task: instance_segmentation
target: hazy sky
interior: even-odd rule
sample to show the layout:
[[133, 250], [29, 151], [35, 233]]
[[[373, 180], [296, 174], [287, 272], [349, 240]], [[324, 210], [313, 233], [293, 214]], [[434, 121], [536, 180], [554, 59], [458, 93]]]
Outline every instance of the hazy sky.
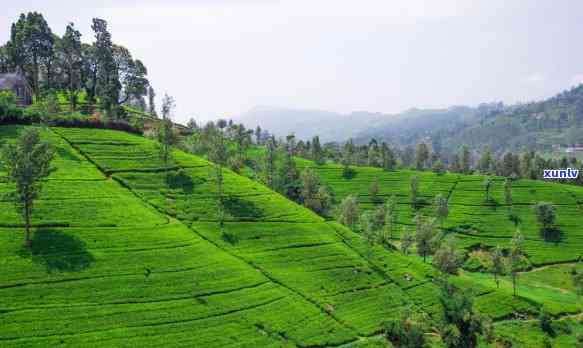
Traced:
[[175, 97], [177, 105], [176, 119], [182, 121], [191, 116], [201, 119], [238, 114], [258, 105], [319, 109], [346, 113], [357, 110], [396, 112], [412, 107], [436, 107], [499, 100], [506, 102], [527, 101], [550, 96], [583, 80], [583, 1], [538, 0], [526, 1], [436, 1], [299, 0], [279, 1], [262, 0], [70, 1], [3, 1], [0, 17], [0, 38], [3, 42], [9, 38], [9, 27], [21, 12], [36, 10], [42, 12], [54, 31], [61, 35], [67, 23], [73, 21], [84, 35], [84, 42], [92, 41], [91, 18], [96, 16], [107, 20], [115, 42], [128, 47], [136, 58], [142, 59], [148, 67], [150, 79], [159, 96], [166, 92]]

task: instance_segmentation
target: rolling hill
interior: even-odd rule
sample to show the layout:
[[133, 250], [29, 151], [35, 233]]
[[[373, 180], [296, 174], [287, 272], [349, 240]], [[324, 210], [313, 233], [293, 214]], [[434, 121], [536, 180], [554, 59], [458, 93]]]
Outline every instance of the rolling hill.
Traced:
[[[370, 260], [365, 256], [367, 247], [361, 236], [288, 200], [257, 183], [229, 171], [225, 171], [226, 231], [235, 237], [227, 240], [221, 235], [215, 218], [216, 195], [211, 162], [176, 150], [172, 168], [164, 168], [153, 141], [118, 131], [68, 128], [42, 128], [42, 135], [57, 148], [56, 169], [47, 180], [33, 217], [35, 231], [32, 253], [22, 252], [22, 222], [7, 199], [1, 200], [0, 240], [0, 345], [4, 347], [38, 346], [192, 346], [307, 347], [388, 345], [379, 336], [387, 319], [396, 317], [400, 310], [413, 306], [428, 314], [432, 322], [439, 319], [440, 309], [434, 268], [418, 259], [376, 245]], [[526, 232], [530, 255], [535, 265], [548, 265], [522, 275], [524, 284], [519, 297], [513, 297], [506, 283], [499, 290], [484, 273], [464, 272], [451, 280], [473, 292], [477, 309], [495, 318], [501, 335], [511, 340], [521, 330], [536, 333], [527, 321], [510, 320], [516, 311], [533, 317], [544, 303], [558, 316], [581, 313], [572, 288], [561, 283], [568, 269], [554, 263], [575, 261], [581, 250], [575, 221], [581, 200], [581, 192], [541, 183], [535, 192], [517, 187], [516, 201], [526, 206], [541, 197], [561, 192], [560, 225], [566, 236], [558, 244], [565, 252]], [[481, 227], [478, 234], [467, 228], [459, 233], [467, 246], [507, 239], [505, 225], [495, 228], [502, 214], [490, 214], [478, 221], [464, 206], [483, 210], [471, 188], [480, 184], [475, 177], [421, 175], [421, 193], [429, 201], [435, 192], [451, 192], [449, 228], [464, 224]], [[340, 179], [340, 167], [325, 165], [314, 169], [340, 196], [359, 191], [362, 204], [372, 206], [364, 196], [371, 178], [379, 176], [382, 195], [395, 192], [399, 195], [401, 224], [407, 224], [408, 210], [406, 190], [411, 172], [382, 172], [362, 167], [349, 183]], [[12, 141], [23, 126], [0, 126], [0, 141]], [[575, 329], [561, 341], [572, 343], [578, 329], [574, 317], [561, 320]], [[2, 180], [0, 192], [7, 193], [12, 187]]]
[[537, 151], [562, 156], [565, 152], [557, 152], [557, 147], [564, 147], [583, 143], [583, 84], [543, 100], [520, 104], [505, 105], [500, 102], [483, 103], [476, 106], [454, 106], [438, 109], [428, 109], [412, 108], [396, 114], [388, 114], [360, 111], [344, 114], [315, 110], [290, 109], [271, 107], [256, 107], [234, 119], [252, 128], [258, 124], [280, 137], [293, 133], [299, 138], [305, 140], [317, 135], [325, 142], [333, 141], [341, 143], [351, 139], [360, 144], [369, 143], [373, 138], [400, 147], [414, 146], [421, 142], [427, 142], [444, 159], [456, 152], [464, 145], [476, 150], [487, 148], [496, 153], [503, 153], [507, 151]]
[[[440, 193], [449, 199], [449, 215], [443, 227], [454, 232], [466, 246], [482, 244], [491, 246], [496, 244], [507, 245], [516, 228], [510, 217], [509, 208], [519, 217], [519, 225], [525, 237], [527, 252], [534, 266], [562, 262], [576, 261], [583, 257], [583, 230], [578, 219], [583, 212], [583, 187], [522, 179], [515, 182], [512, 189], [513, 204], [509, 206], [504, 203], [503, 177], [495, 177], [491, 196], [496, 204], [485, 202], [483, 183], [486, 176], [454, 174], [448, 173], [441, 175], [432, 173], [406, 170], [392, 171], [384, 171], [378, 168], [362, 167], [353, 167], [356, 175], [348, 180], [342, 176], [342, 166], [334, 164], [316, 165], [311, 161], [297, 158], [298, 168], [310, 167], [333, 192], [338, 201], [350, 194], [356, 194], [362, 208], [369, 209], [375, 206], [368, 194], [369, 185], [376, 179], [379, 183], [379, 198], [384, 201], [391, 195], [397, 196], [398, 206], [397, 224], [413, 227], [413, 219], [416, 213], [412, 206], [409, 193], [409, 185], [411, 176], [417, 176], [419, 180], [419, 199], [422, 204], [420, 211], [424, 216], [433, 216], [433, 198]], [[556, 204], [558, 234], [550, 241], [546, 241], [540, 233], [533, 209], [534, 204], [542, 201]]]

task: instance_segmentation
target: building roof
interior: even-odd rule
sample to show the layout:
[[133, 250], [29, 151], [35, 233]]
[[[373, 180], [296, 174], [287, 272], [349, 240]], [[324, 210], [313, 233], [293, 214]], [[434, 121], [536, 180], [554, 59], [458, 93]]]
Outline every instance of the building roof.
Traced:
[[8, 73], [4, 74], [0, 74], [0, 90], [11, 89], [15, 87], [27, 87], [28, 85], [26, 80], [22, 75], [14, 73]]

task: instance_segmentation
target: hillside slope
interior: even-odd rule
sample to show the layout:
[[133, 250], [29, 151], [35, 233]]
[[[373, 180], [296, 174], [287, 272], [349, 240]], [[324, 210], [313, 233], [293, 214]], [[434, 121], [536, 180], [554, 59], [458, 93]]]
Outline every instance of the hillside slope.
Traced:
[[[234, 243], [223, 240], [216, 222], [216, 199], [214, 179], [209, 163], [195, 157], [176, 152], [175, 156], [177, 168], [170, 173], [171, 180], [167, 188], [164, 182], [165, 172], [158, 170], [144, 171], [143, 166], [158, 161], [154, 152], [147, 158], [142, 151], [153, 144], [149, 140], [111, 131], [106, 137], [102, 130], [94, 139], [86, 130], [70, 129], [57, 129], [60, 134], [100, 167], [106, 170], [117, 180], [162, 212], [175, 216], [189, 226], [194, 232], [223, 250], [252, 266], [274, 282], [301, 296], [345, 327], [361, 335], [370, 335], [379, 330], [382, 323], [395, 314], [396, 309], [412, 301], [404, 290], [391, 275], [375, 269], [357, 252], [345, 243], [342, 233], [351, 233], [335, 223], [328, 223], [310, 211], [269, 190], [263, 186], [229, 171], [225, 172], [226, 218], [226, 231], [237, 238]], [[430, 268], [419, 264], [419, 277], [416, 281], [426, 282], [433, 273]], [[111, 155], [103, 155], [104, 146], [112, 149]], [[118, 146], [112, 144], [118, 141]]]
[[[158, 212], [118, 183], [103, 175], [77, 151], [50, 130], [42, 133], [58, 147], [58, 157], [54, 163], [57, 169], [49, 178], [35, 214], [34, 224], [37, 228], [32, 258], [22, 253], [22, 225], [15, 216], [3, 215], [0, 240], [0, 343], [3, 347], [46, 346], [158, 346], [162, 345], [187, 346], [280, 346], [284, 343], [303, 345], [335, 344], [353, 339], [356, 333], [339, 322], [299, 295], [276, 283], [241, 260], [222, 251], [190, 230], [187, 226]], [[1, 127], [2, 140], [13, 137], [20, 128]], [[13, 207], [3, 206], [3, 214], [12, 214]], [[2, 193], [10, 189], [3, 184]]]
[[[486, 202], [483, 184], [485, 176], [477, 175], [446, 174], [438, 175], [433, 173], [407, 170], [387, 171], [378, 168], [362, 167], [353, 167], [355, 173], [354, 177], [347, 179], [342, 176], [342, 166], [334, 164], [316, 165], [310, 160], [296, 159], [299, 168], [311, 167], [318, 176], [335, 194], [338, 201], [350, 194], [356, 195], [363, 210], [375, 207], [368, 193], [372, 181], [379, 180], [379, 200], [383, 202], [392, 195], [396, 196], [398, 204], [397, 222], [400, 226], [397, 233], [404, 227], [412, 228], [414, 217], [417, 211], [412, 207], [410, 195], [410, 181], [412, 176], [418, 176], [418, 200], [421, 206], [419, 211], [425, 216], [434, 216], [433, 202], [436, 195], [441, 194], [448, 198], [449, 214], [443, 226], [447, 230], [454, 232], [465, 246], [484, 244], [492, 246], [496, 245], [507, 246], [517, 227], [510, 217], [510, 211], [517, 215], [520, 228], [525, 237], [526, 252], [535, 265], [541, 265], [562, 262], [576, 261], [583, 256], [583, 228], [578, 220], [583, 213], [583, 187], [531, 180], [517, 180], [512, 187], [513, 203], [509, 207], [504, 201], [503, 177], [495, 177], [491, 192], [493, 202]], [[541, 201], [555, 203], [557, 218], [555, 234], [544, 236], [540, 232], [533, 208], [536, 203]]]
[[[144, 138], [113, 131], [81, 129], [43, 129], [43, 136], [57, 146], [56, 170], [48, 179], [34, 214], [33, 224], [36, 228], [32, 256], [21, 250], [22, 223], [9, 202], [3, 201], [0, 247], [0, 339], [2, 346], [119, 346], [124, 345], [157, 346], [161, 344], [179, 346], [325, 346], [351, 342], [362, 336], [374, 335], [385, 321], [398, 313], [398, 308], [414, 302], [431, 311], [427, 298], [409, 294], [401, 278], [404, 271], [395, 265], [400, 262], [414, 272], [414, 283], [429, 283], [433, 272], [429, 266], [405, 260], [394, 253], [395, 262], [383, 270], [365, 260], [358, 251], [351, 232], [321, 218], [260, 185], [231, 173], [225, 175], [228, 217], [227, 230], [237, 237], [234, 244], [223, 241], [214, 222], [214, 189], [207, 161], [176, 151], [169, 188], [163, 182], [164, 172], [152, 142]], [[1, 141], [11, 141], [23, 127], [0, 127]], [[11, 186], [3, 182], [1, 192], [8, 192]]]
[[[370, 259], [366, 259], [367, 245], [360, 236], [333, 222], [327, 221], [259, 184], [230, 172], [225, 171], [226, 229], [234, 238], [225, 240], [219, 231], [215, 218], [216, 195], [211, 163], [176, 150], [173, 155], [175, 162], [167, 171], [158, 158], [155, 142], [117, 131], [55, 128], [42, 130], [43, 136], [57, 146], [56, 170], [47, 181], [34, 215], [35, 233], [32, 256], [22, 251], [22, 223], [9, 202], [3, 200], [0, 233], [0, 346], [35, 346], [203, 346], [207, 347], [244, 346], [334, 346], [353, 343], [361, 345], [378, 344], [377, 334], [385, 321], [399, 314], [400, 309], [413, 305], [436, 319], [440, 311], [434, 268], [416, 259], [376, 246]], [[496, 289], [489, 281], [472, 274], [463, 274], [451, 280], [473, 292], [477, 308], [497, 319], [509, 318], [514, 311], [535, 314], [542, 303], [550, 299], [556, 314], [573, 313], [580, 310], [570, 298], [554, 298], [555, 288], [546, 288], [526, 297], [512, 297], [506, 288]], [[434, 191], [449, 190], [457, 178], [446, 176], [429, 185]], [[1, 141], [12, 140], [23, 127], [0, 127]], [[400, 178], [387, 179], [381, 185], [398, 192]], [[328, 165], [319, 169], [334, 178], [336, 169]], [[365, 187], [366, 174], [358, 173], [362, 183], [347, 190]], [[422, 191], [431, 196], [428, 181], [422, 178]], [[538, 286], [540, 278], [532, 277], [524, 283]], [[3, 193], [10, 190], [10, 185], [2, 182], [0, 189]]]
[[[483, 183], [485, 177], [477, 175], [446, 174], [438, 175], [433, 173], [407, 170], [389, 171], [367, 167], [353, 167], [355, 175], [349, 179], [342, 177], [342, 166], [334, 164], [317, 165], [312, 161], [296, 158], [298, 168], [311, 168], [323, 183], [333, 191], [338, 202], [350, 194], [356, 196], [361, 209], [370, 210], [394, 194], [397, 200], [397, 225], [394, 238], [399, 238], [404, 229], [415, 230], [414, 218], [417, 211], [426, 217], [435, 216], [433, 202], [436, 195], [441, 194], [448, 199], [449, 213], [442, 228], [455, 236], [459, 248], [468, 251], [476, 250], [478, 258], [481, 251], [490, 249], [498, 245], [507, 248], [517, 227], [510, 217], [510, 210], [518, 216], [518, 225], [525, 239], [523, 249], [533, 268], [531, 272], [523, 272], [520, 276], [519, 297], [512, 297], [512, 284], [509, 277], [504, 277], [498, 287], [493, 277], [482, 268], [477, 272], [462, 271], [460, 276], [451, 278], [453, 282], [472, 290], [476, 297], [475, 302], [482, 312], [494, 318], [507, 318], [514, 312], [532, 312], [543, 306], [556, 315], [580, 312], [583, 308], [572, 286], [570, 273], [583, 257], [583, 228], [579, 221], [583, 211], [583, 187], [528, 180], [515, 181], [512, 190], [513, 202], [510, 207], [504, 203], [503, 178], [495, 177], [492, 191], [493, 203], [485, 203]], [[536, 221], [533, 205], [540, 201], [553, 202], [556, 207], [557, 220], [554, 232], [545, 237], [540, 232], [540, 227]], [[418, 201], [421, 205], [417, 210], [412, 207], [410, 195], [410, 181], [412, 176], [418, 176]], [[374, 203], [369, 195], [369, 187], [376, 179], [379, 184], [378, 202]], [[376, 253], [377, 259], [386, 254]]]
[[[579, 85], [547, 99], [523, 104], [505, 105], [501, 103], [487, 103], [474, 107], [453, 107], [443, 110], [412, 110], [391, 118], [384, 118], [382, 122], [369, 123], [365, 130], [360, 129], [354, 137], [358, 142], [368, 143], [372, 137], [402, 146], [413, 146], [423, 141], [431, 143], [434, 147], [438, 146], [441, 156], [456, 153], [463, 144], [477, 150], [487, 148], [498, 153], [509, 151], [535, 151], [552, 152], [557, 145], [566, 146], [583, 143], [583, 85]], [[565, 152], [557, 154], [564, 156]]]

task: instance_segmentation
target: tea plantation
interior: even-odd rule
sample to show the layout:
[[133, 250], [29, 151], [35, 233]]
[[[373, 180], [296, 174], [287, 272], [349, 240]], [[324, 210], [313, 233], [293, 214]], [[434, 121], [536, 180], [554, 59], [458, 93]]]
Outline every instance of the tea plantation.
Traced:
[[[485, 177], [478, 175], [445, 174], [439, 175], [429, 172], [401, 171], [385, 171], [377, 168], [353, 167], [355, 175], [350, 179], [342, 177], [342, 167], [334, 164], [316, 165], [310, 161], [299, 159], [298, 166], [312, 168], [324, 184], [328, 185], [339, 201], [350, 194], [355, 194], [362, 208], [369, 209], [375, 206], [368, 194], [370, 184], [377, 179], [379, 183], [378, 199], [383, 202], [392, 195], [396, 196], [398, 203], [397, 223], [402, 227], [412, 226], [416, 210], [412, 208], [409, 185], [412, 176], [418, 176], [418, 201], [422, 207], [418, 210], [425, 216], [434, 216], [433, 199], [440, 193], [448, 198], [449, 214], [442, 227], [454, 233], [465, 247], [492, 246], [498, 245], [507, 246], [516, 229], [515, 223], [510, 217], [511, 210], [518, 218], [518, 226], [525, 237], [525, 251], [534, 266], [577, 261], [583, 257], [583, 227], [580, 220], [583, 215], [583, 187], [530, 180], [517, 180], [512, 185], [512, 206], [505, 204], [503, 182], [505, 178], [495, 177], [491, 192], [492, 200], [486, 203], [483, 185]], [[553, 203], [556, 207], [557, 222], [555, 234], [545, 239], [541, 234], [533, 208], [536, 203], [541, 201]]]
[[[216, 214], [217, 197], [212, 165], [204, 159], [175, 150], [171, 167], [165, 168], [158, 155], [155, 141], [118, 131], [68, 128], [44, 128], [41, 135], [56, 146], [55, 170], [46, 181], [32, 218], [35, 229], [32, 253], [22, 251], [23, 223], [8, 198], [0, 199], [0, 347], [93, 347], [116, 346], [154, 347], [167, 346], [204, 347], [367, 347], [390, 346], [380, 335], [386, 321], [397, 316], [401, 310], [412, 306], [428, 314], [430, 322], [438, 319], [440, 312], [435, 268], [418, 258], [376, 246], [368, 259], [366, 242], [357, 234], [332, 221], [328, 221], [250, 179], [225, 170], [224, 185], [227, 239], [219, 230]], [[527, 339], [528, 334], [539, 335], [533, 319], [544, 304], [556, 318], [557, 331], [568, 325], [570, 332], [553, 340], [555, 346], [571, 347], [580, 328], [581, 304], [567, 275], [583, 251], [583, 228], [577, 227], [583, 201], [583, 190], [570, 186], [520, 181], [515, 184], [513, 209], [519, 214], [530, 261], [537, 267], [521, 274], [519, 296], [514, 297], [507, 276], [498, 289], [490, 274], [464, 271], [450, 281], [473, 292], [476, 308], [495, 319], [499, 337], [515, 342], [517, 346], [539, 347], [542, 340]], [[438, 192], [449, 198], [450, 214], [443, 227], [456, 231], [461, 246], [507, 244], [514, 230], [501, 197], [500, 177], [496, 181], [493, 197], [500, 203], [495, 206], [481, 204], [481, 177], [406, 171], [386, 172], [370, 168], [357, 168], [356, 176], [349, 180], [342, 178], [342, 168], [329, 164], [313, 167], [322, 180], [332, 188], [339, 199], [356, 192], [363, 207], [373, 207], [367, 192], [371, 181], [378, 176], [381, 198], [395, 193], [399, 200], [399, 224], [411, 225], [413, 214], [408, 196], [409, 177], [419, 175], [421, 196], [428, 204]], [[557, 203], [558, 224], [562, 233], [560, 240], [550, 243], [538, 236], [531, 205], [541, 199]], [[0, 126], [0, 142], [12, 141], [23, 126]], [[0, 183], [0, 193], [8, 193], [13, 189], [4, 179]], [[529, 320], [514, 320], [515, 313], [524, 314]], [[314, 166], [310, 161], [298, 161], [303, 166]], [[422, 212], [432, 215], [429, 204]]]

